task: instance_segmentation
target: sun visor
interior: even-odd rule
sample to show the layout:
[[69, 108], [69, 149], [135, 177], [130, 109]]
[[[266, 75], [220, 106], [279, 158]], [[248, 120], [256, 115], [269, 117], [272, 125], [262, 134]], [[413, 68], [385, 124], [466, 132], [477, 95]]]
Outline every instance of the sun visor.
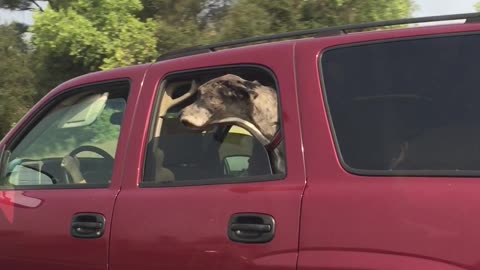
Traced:
[[65, 115], [59, 123], [58, 128], [72, 128], [76, 127], [87, 126], [91, 124], [95, 121], [105, 108], [106, 102], [108, 98], [108, 92], [104, 93], [95, 95], [89, 95], [70, 107], [66, 112]]

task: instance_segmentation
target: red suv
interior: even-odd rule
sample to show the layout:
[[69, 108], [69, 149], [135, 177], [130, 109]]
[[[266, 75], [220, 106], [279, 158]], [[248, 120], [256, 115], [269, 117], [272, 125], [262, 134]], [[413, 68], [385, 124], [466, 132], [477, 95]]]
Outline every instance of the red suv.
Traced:
[[[479, 14], [460, 14], [317, 29], [229, 42], [175, 52], [160, 57], [157, 62], [84, 75], [61, 84], [42, 99], [0, 143], [0, 268], [5, 269], [304, 269], [444, 269], [480, 269], [480, 221], [474, 217], [480, 212], [480, 35]], [[192, 83], [201, 84], [228, 73], [275, 89], [278, 97], [280, 140], [273, 150], [240, 124], [217, 125], [207, 130], [192, 129], [179, 122], [179, 112], [199, 96]], [[462, 23], [370, 31], [359, 31], [378, 27], [458, 19], [466, 19]], [[273, 164], [272, 151], [277, 151], [286, 167], [280, 170]], [[78, 167], [83, 180], [79, 182], [68, 167]]]

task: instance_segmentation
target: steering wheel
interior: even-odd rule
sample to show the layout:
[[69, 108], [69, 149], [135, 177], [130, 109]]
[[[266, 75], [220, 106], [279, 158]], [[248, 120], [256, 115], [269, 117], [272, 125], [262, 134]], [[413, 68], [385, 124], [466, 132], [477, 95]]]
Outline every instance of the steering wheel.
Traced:
[[[84, 145], [77, 148], [73, 150], [68, 154], [69, 156], [74, 157], [80, 153], [83, 152], [91, 152], [95, 153], [99, 155], [106, 161], [113, 164], [114, 160], [114, 158], [108, 153], [106, 151], [95, 146], [88, 145]], [[65, 179], [68, 184], [73, 183], [73, 178], [72, 180], [69, 174], [65, 168], [64, 171]]]

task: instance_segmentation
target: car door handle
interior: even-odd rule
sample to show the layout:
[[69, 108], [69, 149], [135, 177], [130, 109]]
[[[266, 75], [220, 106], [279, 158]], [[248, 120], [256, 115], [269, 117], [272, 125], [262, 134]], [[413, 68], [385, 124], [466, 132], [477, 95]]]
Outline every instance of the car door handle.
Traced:
[[99, 214], [78, 214], [73, 217], [71, 227], [71, 235], [76, 238], [98, 238], [102, 236], [105, 230], [105, 219], [103, 215]]
[[249, 243], [265, 243], [270, 241], [274, 238], [275, 232], [275, 221], [273, 217], [268, 215], [262, 214], [241, 213], [237, 214], [234, 214], [230, 219], [228, 227], [228, 235], [229, 239], [236, 242]]
[[73, 228], [79, 228], [87, 230], [97, 229], [101, 229], [103, 227], [103, 223], [99, 222], [73, 222], [72, 225]]
[[231, 230], [236, 231], [249, 231], [254, 232], [265, 233], [271, 231], [272, 226], [271, 225], [263, 224], [242, 224], [236, 223], [231, 225]]

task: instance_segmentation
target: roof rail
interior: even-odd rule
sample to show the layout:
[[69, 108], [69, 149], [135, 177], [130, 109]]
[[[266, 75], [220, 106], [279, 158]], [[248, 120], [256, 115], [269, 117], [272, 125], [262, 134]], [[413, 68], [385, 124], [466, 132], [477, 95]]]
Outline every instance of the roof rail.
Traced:
[[157, 59], [157, 61], [161, 61], [171, 59], [215, 51], [223, 47], [233, 47], [262, 42], [266, 42], [271, 41], [290, 38], [299, 38], [303, 36], [323, 37], [328, 36], [346, 34], [350, 31], [361, 30], [371, 28], [391, 26], [407, 24], [444, 21], [466, 19], [465, 23], [480, 22], [480, 12], [476, 13], [468, 13], [449, 15], [434, 16], [402, 19], [374, 22], [337, 26], [303, 30], [291, 32], [269, 35], [257, 37], [247, 38], [230, 41], [215, 43], [210, 45], [193, 47], [171, 51], [161, 55]]

